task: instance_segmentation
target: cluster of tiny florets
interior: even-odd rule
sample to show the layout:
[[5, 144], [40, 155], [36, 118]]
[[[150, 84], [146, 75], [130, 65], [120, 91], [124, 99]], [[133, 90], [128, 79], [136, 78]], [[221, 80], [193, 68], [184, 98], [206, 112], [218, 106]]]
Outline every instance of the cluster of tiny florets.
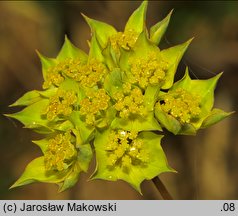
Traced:
[[159, 55], [154, 52], [150, 52], [147, 57], [140, 58], [136, 58], [134, 57], [129, 60], [131, 74], [132, 74], [130, 81], [130, 82], [134, 84], [138, 84], [142, 89], [144, 89], [150, 85], [161, 85], [163, 82], [165, 78], [166, 72], [168, 69], [168, 63]]
[[140, 115], [144, 116], [147, 114], [146, 109], [143, 103], [144, 103], [144, 96], [142, 91], [140, 88], [132, 86], [130, 83], [126, 83], [123, 85], [123, 89], [121, 91], [117, 91], [113, 96], [113, 98], [115, 101], [114, 108], [119, 112], [119, 116], [122, 118], [127, 118], [131, 115]]
[[109, 167], [114, 168], [117, 166], [128, 169], [133, 165], [144, 165], [148, 162], [149, 158], [149, 155], [148, 151], [144, 148], [144, 143], [142, 139], [138, 137], [138, 132], [134, 131], [128, 132], [130, 131], [119, 130], [117, 131], [111, 131], [106, 148], [107, 153], [108, 155], [108, 159], [107, 163]]
[[78, 74], [76, 75], [75, 80], [80, 82], [81, 86], [86, 87], [92, 87], [96, 85], [100, 82], [107, 72], [107, 68], [106, 67], [103, 63], [96, 59], [90, 59], [89, 62], [81, 67]]
[[63, 134], [59, 134], [55, 136], [55, 137], [49, 140], [45, 154], [45, 159], [44, 157], [45, 162], [45, 166], [47, 171], [62, 171], [68, 168], [76, 158], [77, 154], [77, 151], [74, 144], [72, 143], [73, 141], [73, 136], [72, 136], [70, 131], [67, 132]]
[[119, 32], [111, 36], [110, 39], [111, 45], [113, 49], [117, 52], [121, 51], [120, 50], [120, 48], [124, 48], [126, 50], [130, 50], [134, 45], [137, 39], [138, 35], [133, 29], [129, 29], [124, 32]]
[[98, 116], [99, 116], [99, 118], [103, 111], [104, 111], [108, 108], [110, 99], [110, 97], [109, 97], [104, 89], [101, 89], [97, 90], [89, 90], [85, 93], [87, 97], [81, 100], [80, 103], [80, 114], [85, 117], [85, 122], [89, 125], [95, 125], [95, 121], [96, 121]]
[[42, 88], [46, 89], [53, 85], [57, 87], [65, 80], [65, 77], [68, 77], [74, 80], [79, 82], [81, 86], [86, 87], [92, 87], [96, 85], [103, 77], [107, 72], [106, 66], [102, 63], [96, 59], [91, 59], [86, 63], [81, 62], [79, 59], [76, 59], [68, 58], [64, 60], [59, 62], [55, 65], [51, 67], [47, 70], [46, 77], [45, 81]]
[[165, 95], [162, 101], [160, 101], [162, 110], [170, 115], [171, 115], [177, 119], [182, 123], [190, 123], [192, 120], [197, 118], [201, 112], [200, 103], [200, 98], [198, 95], [192, 94], [185, 90], [181, 88], [176, 89], [170, 92]]
[[46, 73], [46, 76], [45, 81], [43, 84], [43, 88], [46, 89], [53, 85], [58, 87], [65, 79], [65, 75], [66, 75], [72, 78], [74, 76], [78, 73], [78, 71], [81, 66], [81, 61], [78, 59], [67, 58], [67, 59], [61, 61], [56, 63], [54, 66], [49, 67]]
[[48, 120], [50, 121], [54, 120], [57, 116], [69, 116], [72, 112], [74, 108], [74, 105], [77, 101], [77, 96], [74, 91], [67, 91], [59, 89], [58, 89], [56, 94], [50, 97], [49, 100], [49, 104], [46, 109], [44, 113], [45, 114], [46, 114]]

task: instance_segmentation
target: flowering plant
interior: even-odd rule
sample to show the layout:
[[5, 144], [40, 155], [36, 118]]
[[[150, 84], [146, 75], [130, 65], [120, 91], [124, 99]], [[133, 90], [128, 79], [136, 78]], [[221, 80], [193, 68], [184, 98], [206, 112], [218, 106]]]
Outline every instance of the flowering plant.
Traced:
[[150, 180], [164, 172], [175, 172], [168, 164], [165, 154], [160, 143], [165, 129], [176, 135], [180, 134], [193, 135], [201, 128], [205, 128], [218, 122], [231, 114], [218, 109], [213, 109], [215, 86], [221, 74], [207, 80], [191, 80], [188, 68], [182, 80], [174, 82], [174, 77], [179, 63], [191, 40], [181, 44], [162, 50], [158, 46], [167, 28], [172, 11], [161, 21], [157, 23], [148, 30], [145, 25], [147, 2], [145, 1], [140, 6], [130, 17], [123, 32], [119, 32], [113, 27], [105, 23], [84, 16], [92, 31], [92, 37], [89, 44], [90, 50], [88, 55], [73, 45], [66, 36], [61, 50], [56, 58], [47, 58], [39, 53], [44, 80], [42, 91], [34, 90], [27, 93], [10, 106], [26, 106], [23, 110], [14, 114], [6, 115], [21, 121], [24, 126], [44, 135], [44, 139], [32, 141], [41, 148], [42, 155], [29, 163], [22, 175], [12, 186], [12, 188], [35, 182], [42, 182], [55, 183], [59, 185], [59, 191], [63, 191], [73, 186], [77, 182], [81, 172], [87, 172], [90, 163], [94, 154], [96, 155], [96, 168], [90, 179], [101, 179], [113, 181], [120, 179], [125, 181], [141, 193], [140, 185], [143, 180]]

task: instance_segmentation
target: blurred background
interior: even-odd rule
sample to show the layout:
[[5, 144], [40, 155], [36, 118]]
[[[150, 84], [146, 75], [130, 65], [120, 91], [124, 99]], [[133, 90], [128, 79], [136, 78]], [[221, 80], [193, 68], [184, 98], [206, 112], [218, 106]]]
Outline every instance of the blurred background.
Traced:
[[[135, 1], [27, 1], [12, 2], [1, 1], [0, 6], [0, 159], [0, 199], [161, 199], [152, 182], [148, 181], [143, 182], [142, 187], [143, 196], [141, 196], [126, 183], [121, 181], [111, 182], [97, 180], [93, 181], [87, 181], [90, 174], [82, 174], [78, 183], [74, 188], [62, 193], [58, 193], [56, 185], [37, 183], [12, 190], [8, 189], [19, 176], [30, 161], [41, 154], [39, 149], [30, 142], [38, 136], [29, 130], [23, 128], [19, 122], [6, 118], [1, 114], [14, 112], [20, 110], [7, 107], [27, 91], [35, 89], [40, 90], [42, 83], [41, 66], [35, 50], [39, 50], [43, 54], [50, 57], [55, 57], [63, 43], [65, 33], [74, 44], [84, 50], [88, 51], [87, 42], [90, 38], [90, 30], [80, 14], [82, 12], [88, 16], [114, 25], [118, 30], [122, 30], [130, 14], [138, 7], [141, 2]], [[151, 1], [148, 6], [147, 25], [149, 27], [165, 17], [171, 9], [174, 9], [169, 28], [161, 44], [162, 49], [184, 42], [190, 38], [195, 37], [186, 54], [180, 64], [176, 79], [182, 78], [185, 66], [189, 66], [193, 78], [207, 79], [224, 70], [215, 92], [216, 99], [215, 106], [228, 111], [237, 110], [238, 98], [238, 1]], [[163, 140], [163, 147], [166, 153], [170, 164], [178, 173], [167, 173], [159, 176], [175, 199], [238, 199], [238, 149], [237, 114], [233, 114], [231, 117], [208, 129], [199, 131], [197, 136], [174, 136], [168, 133]], [[90, 170], [93, 170], [93, 164]]]

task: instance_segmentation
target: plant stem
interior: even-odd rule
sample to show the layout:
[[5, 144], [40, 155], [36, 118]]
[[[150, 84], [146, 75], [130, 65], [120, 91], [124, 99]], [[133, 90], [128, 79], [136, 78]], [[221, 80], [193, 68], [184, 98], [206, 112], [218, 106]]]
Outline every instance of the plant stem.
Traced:
[[163, 183], [158, 176], [157, 176], [153, 178], [152, 181], [161, 195], [164, 200], [173, 200], [172, 196], [170, 194]]

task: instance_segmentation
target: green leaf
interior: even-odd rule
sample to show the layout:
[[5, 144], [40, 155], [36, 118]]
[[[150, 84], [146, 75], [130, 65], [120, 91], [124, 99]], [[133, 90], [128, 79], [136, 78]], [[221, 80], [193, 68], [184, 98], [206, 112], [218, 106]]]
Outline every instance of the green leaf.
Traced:
[[76, 162], [73, 166], [63, 182], [58, 183], [59, 187], [59, 192], [62, 192], [74, 186], [77, 182], [79, 178], [81, 170], [78, 162]]
[[105, 63], [109, 69], [109, 71], [112, 71], [113, 69], [119, 67], [117, 66], [118, 64], [119, 58], [116, 54], [112, 48], [110, 42], [107, 47], [103, 50], [102, 51], [103, 59]]
[[173, 11], [172, 9], [169, 14], [161, 21], [157, 23], [153, 26], [150, 29], [150, 39], [154, 44], [158, 45], [160, 43], [161, 39], [165, 33], [169, 24], [170, 18]]
[[180, 132], [181, 128], [181, 126], [180, 122], [173, 117], [162, 111], [160, 105], [157, 105], [155, 108], [155, 117], [158, 119], [159, 123], [169, 131], [176, 135]]
[[59, 192], [61, 192], [74, 186], [77, 182], [79, 178], [79, 176], [82, 171], [87, 172], [88, 168], [92, 158], [92, 150], [90, 144], [84, 144], [79, 146], [79, 152], [77, 160], [70, 170], [70, 171], [63, 182], [58, 184], [60, 187]]
[[48, 69], [56, 64], [56, 59], [52, 58], [49, 58], [44, 56], [37, 51], [36, 51], [40, 59], [42, 67], [42, 71], [44, 80], [46, 80], [48, 71]]
[[185, 52], [192, 40], [193, 39], [191, 39], [186, 42], [182, 44], [166, 49], [162, 50], [161, 52], [162, 58], [163, 56], [166, 62], [167, 60], [169, 67], [169, 68], [166, 74], [165, 82], [161, 88], [164, 89], [168, 89], [172, 87], [174, 81], [174, 77], [179, 63], [181, 59]]
[[54, 171], [49, 172], [45, 170], [44, 159], [44, 157], [39, 157], [35, 159], [28, 164], [25, 170], [21, 176], [10, 188], [13, 188], [21, 186], [35, 182], [39, 182], [56, 183], [60, 182], [64, 179], [67, 172], [52, 172]]
[[145, 31], [141, 32], [133, 48], [134, 52], [132, 52], [132, 56], [144, 58], [146, 56], [150, 53], [153, 52], [158, 52], [160, 51], [158, 47], [155, 45], [148, 39]]
[[6, 116], [16, 119], [21, 122], [27, 127], [34, 128], [40, 126], [47, 126], [48, 121], [44, 118], [43, 118], [42, 114], [46, 108], [49, 102], [49, 100], [47, 99], [43, 99], [25, 108], [21, 111], [13, 114], [7, 114]]
[[64, 120], [66, 121], [60, 122], [58, 124], [58, 122], [51, 126], [55, 129], [53, 130], [66, 131], [67, 131], [74, 128], [74, 126], [72, 122], [68, 120]]
[[135, 52], [132, 50], [129, 51], [122, 48], [120, 48], [120, 54], [119, 63], [119, 67], [120, 67], [122, 71], [130, 71], [130, 68], [129, 59], [132, 55]]
[[102, 62], [104, 61], [104, 58], [102, 54], [102, 51], [99, 45], [95, 35], [93, 35], [91, 39], [90, 47], [89, 56], [88, 60], [92, 59], [96, 59]]
[[31, 141], [38, 146], [39, 148], [40, 146], [40, 148], [43, 154], [44, 153], [45, 153], [47, 149], [48, 141], [49, 143], [49, 138], [46, 138], [44, 139]]
[[181, 135], [196, 135], [197, 130], [193, 124], [186, 124], [182, 125], [181, 131], [178, 133]]
[[108, 167], [107, 160], [108, 162], [108, 153], [106, 149], [107, 143], [110, 142], [109, 133], [110, 135], [110, 130], [107, 130], [102, 133], [97, 134], [94, 142], [96, 153], [97, 167], [94, 174], [93, 173], [92, 179], [102, 179], [111, 181], [115, 181], [120, 179], [127, 182], [134, 188], [141, 193], [140, 186], [141, 182], [146, 179], [149, 180], [160, 174], [161, 173], [174, 171], [168, 165], [166, 157], [160, 144], [162, 135], [157, 135], [151, 132], [141, 132], [137, 138], [142, 139], [143, 143], [143, 147], [148, 153], [148, 161], [144, 164], [136, 163], [138, 164], [131, 164], [127, 169], [123, 169], [119, 164], [112, 167]]
[[78, 94], [77, 95], [78, 100], [77, 105], [79, 105], [79, 102], [85, 97], [85, 93], [83, 89], [80, 86], [78, 82], [74, 80], [69, 78], [65, 78], [65, 79], [61, 84], [58, 89], [60, 89], [66, 91], [73, 91]]
[[64, 44], [61, 49], [56, 59], [56, 60], [61, 61], [66, 59], [67, 58], [79, 59], [83, 62], [86, 62], [87, 60], [87, 54], [78, 48], [73, 45], [67, 37], [68, 36], [65, 36], [65, 40]]
[[162, 128], [154, 117], [154, 112], [149, 112], [146, 117], [142, 117], [138, 115], [134, 117], [126, 119], [121, 118], [117, 117], [113, 120], [111, 126], [113, 129], [118, 128], [116, 129], [121, 129], [131, 131], [146, 131], [155, 130], [162, 131]]
[[26, 93], [15, 102], [14, 103], [10, 105], [10, 107], [19, 106], [28, 106], [43, 99], [43, 97], [48, 97], [48, 98], [56, 93], [57, 89], [58, 88], [51, 88], [44, 91], [38, 91], [36, 90], [30, 91]]
[[95, 35], [99, 43], [102, 48], [105, 48], [108, 42], [109, 37], [117, 33], [117, 32], [114, 27], [110, 25], [103, 22], [92, 19], [88, 17], [83, 14], [82, 15], [90, 27], [91, 29], [92, 34]]
[[96, 127], [101, 129], [105, 128], [104, 129], [109, 127], [111, 124], [111, 123], [115, 118], [117, 112], [112, 106], [110, 107], [106, 110], [105, 116], [102, 116], [98, 121], [97, 119], [96, 126]]
[[143, 1], [141, 5], [135, 10], [129, 18], [127, 22], [125, 27], [125, 31], [131, 30], [131, 29], [136, 31], [139, 35], [144, 29], [145, 25], [145, 20], [147, 8], [148, 3], [147, 1]]
[[19, 106], [27, 106], [32, 104], [40, 100], [41, 98], [39, 92], [35, 90], [31, 91], [30, 91], [26, 93], [15, 102], [14, 103], [10, 105], [10, 107]]
[[154, 110], [154, 106], [156, 101], [158, 100], [158, 96], [160, 91], [160, 86], [153, 86], [151, 85], [147, 87], [145, 91], [144, 98], [144, 105], [146, 106], [147, 110], [152, 111]]
[[69, 118], [69, 119], [74, 125], [77, 130], [78, 132], [79, 130], [79, 135], [82, 140], [82, 143], [87, 143], [92, 139], [93, 133], [95, 128], [91, 126], [88, 126], [85, 122], [81, 120], [79, 111], [73, 111]]
[[87, 172], [88, 168], [92, 158], [93, 154], [92, 149], [90, 145], [91, 144], [84, 144], [79, 146], [79, 154], [77, 160], [79, 164], [81, 170], [85, 172]]
[[55, 95], [58, 89], [58, 88], [53, 87], [48, 89], [47, 89], [43, 91], [38, 91], [40, 95], [44, 98], [49, 98], [54, 95]]
[[36, 124], [32, 123], [34, 124], [30, 124], [24, 127], [30, 129], [31, 129], [35, 132], [41, 134], [50, 134], [54, 132], [54, 131], [51, 127], [47, 125]]
[[108, 74], [105, 79], [104, 83], [104, 87], [105, 89], [109, 94], [109, 95], [113, 96], [114, 93], [120, 89], [122, 89], [123, 81], [123, 73], [119, 68], [115, 68], [114, 70], [109, 73]]
[[214, 108], [216, 109], [213, 109], [206, 119], [202, 122], [202, 124], [201, 128], [206, 128], [211, 126], [221, 121], [227, 117], [234, 113], [235, 112], [225, 112], [222, 110], [218, 109]]

